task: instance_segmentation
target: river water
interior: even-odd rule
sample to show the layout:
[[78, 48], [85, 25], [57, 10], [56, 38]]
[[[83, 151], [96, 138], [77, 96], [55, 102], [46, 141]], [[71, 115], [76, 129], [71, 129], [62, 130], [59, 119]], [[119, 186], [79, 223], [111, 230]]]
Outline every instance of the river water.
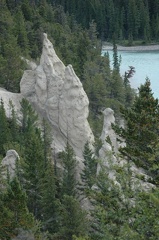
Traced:
[[[155, 98], [159, 98], [159, 51], [118, 51], [118, 55], [121, 56], [121, 60], [120, 71], [121, 75], [124, 75], [124, 72], [128, 70], [130, 65], [131, 66], [135, 67], [135, 71], [136, 71], [134, 75], [131, 79], [130, 82], [132, 87], [136, 89], [143, 83], [144, 83], [147, 76], [150, 80], [151, 84], [151, 88]], [[109, 51], [110, 61], [112, 67], [113, 52], [110, 49]], [[102, 55], [105, 52], [103, 51]]]

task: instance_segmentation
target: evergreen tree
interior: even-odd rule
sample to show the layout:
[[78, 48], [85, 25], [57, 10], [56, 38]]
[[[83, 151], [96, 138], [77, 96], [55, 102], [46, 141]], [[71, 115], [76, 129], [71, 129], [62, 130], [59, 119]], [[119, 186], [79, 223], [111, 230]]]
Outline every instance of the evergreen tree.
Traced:
[[16, 177], [10, 182], [9, 182], [6, 190], [1, 197], [0, 202], [1, 209], [0, 214], [0, 226], [1, 232], [0, 230], [0, 235], [2, 239], [11, 239], [11, 237], [16, 236], [16, 230], [19, 228], [25, 229], [29, 230], [33, 228], [34, 224], [34, 220], [33, 216], [29, 212], [27, 208], [26, 202], [27, 202], [25, 193], [23, 192], [21, 187], [17, 178]]
[[28, 207], [31, 212], [37, 217], [39, 216], [40, 207], [39, 206], [39, 201], [41, 197], [40, 194], [40, 184], [39, 182], [43, 175], [44, 163], [44, 155], [42, 147], [42, 143], [40, 134], [39, 130], [35, 132], [31, 133], [27, 136], [26, 137], [25, 141], [24, 160], [25, 161], [24, 166], [24, 180], [25, 178], [24, 187], [24, 189], [25, 187], [28, 198]]
[[61, 207], [62, 212], [61, 218], [61, 227], [59, 232], [59, 236], [61, 236], [63, 240], [64, 239], [68, 240], [72, 240], [74, 235], [78, 237], [83, 236], [87, 236], [88, 226], [88, 222], [86, 219], [86, 212], [83, 210], [82, 209], [79, 203], [73, 196], [65, 195], [64, 194], [62, 208]]
[[4, 145], [5, 144], [9, 141], [10, 137], [10, 131], [9, 131], [7, 118], [5, 112], [3, 100], [1, 98], [0, 107], [0, 155], [4, 155], [5, 154]]
[[136, 200], [135, 213], [135, 217], [132, 227], [140, 236], [139, 240], [140, 239], [146, 240], [151, 239], [158, 239], [159, 235], [159, 224], [158, 220], [159, 208], [159, 203], [158, 199], [159, 195], [158, 188], [156, 188], [151, 191], [147, 192], [143, 192], [138, 195]]
[[130, 84], [130, 80], [134, 74], [135, 72], [135, 68], [133, 66], [129, 66], [129, 70], [125, 72], [124, 76], [124, 80], [125, 94], [125, 105], [126, 107], [130, 107], [132, 105], [135, 95], [135, 90], [132, 89]]
[[84, 160], [84, 169], [82, 170], [81, 177], [82, 182], [84, 190], [84, 192], [87, 196], [88, 192], [95, 183], [97, 167], [97, 161], [92, 150], [90, 149], [88, 141], [85, 145], [83, 154]]
[[153, 97], [152, 91], [150, 87], [150, 82], [147, 78], [145, 84], [140, 86], [138, 96], [136, 96], [134, 103], [130, 109], [122, 109], [122, 114], [125, 121], [125, 128], [121, 128], [117, 127], [114, 128], [116, 132], [121, 138], [125, 140], [126, 146], [120, 148], [120, 152], [130, 160], [131, 160], [137, 164], [137, 166], [143, 167], [145, 170], [149, 170], [153, 165], [152, 157], [156, 154], [156, 149], [158, 142], [158, 129], [159, 111], [158, 100]]
[[45, 163], [45, 167], [47, 167], [47, 163], [50, 161], [51, 157], [51, 144], [52, 140], [51, 131], [52, 131], [51, 128], [48, 123], [45, 119], [43, 119], [42, 124], [42, 131], [43, 143], [44, 153]]
[[[120, 239], [124, 240], [129, 239], [139, 239], [139, 234], [137, 234], [135, 230], [131, 229], [130, 219], [133, 219], [134, 215], [134, 209], [132, 203], [134, 198], [137, 194], [136, 187], [134, 188], [132, 187], [131, 182], [132, 173], [129, 170], [128, 166], [122, 166], [122, 170], [119, 166], [113, 166], [110, 162], [109, 168], [108, 168], [101, 164], [101, 169], [97, 177], [96, 188], [92, 190], [92, 203], [94, 207], [92, 214], [92, 220], [91, 239], [97, 239], [101, 240], [108, 239], [112, 240], [115, 239], [120, 240]], [[116, 175], [112, 178], [110, 176], [110, 172]]]
[[77, 198], [77, 188], [76, 171], [77, 163], [74, 154], [73, 150], [69, 144], [68, 141], [64, 152], [61, 153], [60, 156], [63, 162], [63, 171], [62, 186], [61, 191], [62, 189], [61, 208], [61, 227], [59, 231], [58, 235], [67, 240], [71, 240], [73, 239], [73, 235], [80, 236], [85, 236], [87, 232], [87, 228], [86, 213], [82, 209]]
[[114, 39], [113, 46], [113, 67], [115, 71], [119, 72], [120, 64], [118, 57], [117, 45], [116, 44]]
[[28, 42], [27, 33], [25, 25], [24, 17], [20, 8], [19, 8], [16, 13], [14, 17], [15, 20], [14, 21], [15, 24], [14, 31], [17, 38], [17, 42], [21, 49], [21, 52], [27, 56], [29, 51], [29, 47]]
[[36, 128], [36, 124], [38, 117], [37, 115], [27, 100], [23, 98], [21, 102], [21, 109], [22, 117], [21, 121], [22, 125], [21, 129], [23, 134], [30, 132], [31, 132]]
[[62, 160], [63, 166], [63, 170], [62, 187], [62, 194], [63, 196], [66, 195], [74, 197], [76, 196], [76, 186], [77, 188], [76, 172], [77, 162], [72, 148], [67, 141], [67, 147], [66, 145], [65, 151], [63, 151], [60, 155], [60, 156]]
[[45, 162], [44, 153], [43, 142], [40, 129], [37, 128], [36, 124], [37, 116], [31, 106], [28, 102], [27, 100], [23, 99], [21, 103], [22, 121], [22, 141], [24, 148], [23, 155], [24, 163], [23, 167], [24, 177], [24, 187], [26, 191], [28, 198], [28, 206], [29, 210], [33, 213], [36, 218], [38, 218], [40, 213], [40, 204], [39, 202], [41, 197], [40, 194], [40, 181], [43, 176], [43, 169], [45, 169]]
[[59, 231], [61, 218], [60, 213], [61, 204], [59, 200], [56, 196], [57, 196], [57, 193], [55, 176], [53, 163], [49, 160], [47, 162], [47, 166], [45, 167], [45, 171], [44, 176], [40, 181], [40, 189], [41, 193], [40, 206], [41, 217], [40, 218], [42, 222], [43, 228], [45, 230], [49, 231], [49, 233], [54, 234], [58, 232]]
[[13, 101], [9, 101], [10, 111], [10, 115], [8, 120], [11, 138], [10, 142], [17, 142], [17, 144], [20, 140], [20, 126], [18, 125], [18, 121], [17, 117], [18, 118], [12, 102]]

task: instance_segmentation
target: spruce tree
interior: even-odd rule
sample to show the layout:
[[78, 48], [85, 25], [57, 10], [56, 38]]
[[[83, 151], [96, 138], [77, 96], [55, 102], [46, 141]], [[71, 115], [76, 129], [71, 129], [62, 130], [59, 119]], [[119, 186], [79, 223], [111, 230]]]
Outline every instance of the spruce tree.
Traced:
[[61, 160], [62, 158], [63, 167], [64, 171], [63, 169], [62, 186], [62, 192], [63, 196], [66, 195], [74, 197], [76, 196], [76, 189], [77, 185], [76, 172], [77, 162], [75, 157], [74, 152], [72, 148], [67, 141], [67, 147], [66, 145], [65, 151], [64, 151], [60, 154]]
[[59, 231], [61, 218], [60, 213], [61, 204], [59, 199], [57, 197], [56, 178], [53, 164], [50, 159], [47, 161], [47, 165], [45, 167], [45, 171], [44, 176], [40, 181], [40, 197], [41, 195], [40, 204], [40, 209], [41, 215], [40, 219], [42, 222], [43, 229], [48, 231], [50, 234], [54, 234], [58, 232]]
[[40, 134], [40, 132], [38, 131], [30, 133], [28, 136], [27, 135], [25, 140], [24, 161], [24, 169], [23, 167], [24, 175], [24, 187], [26, 191], [28, 198], [28, 207], [31, 212], [38, 218], [40, 209], [39, 205], [40, 197], [41, 199], [40, 192], [40, 180], [43, 176], [44, 162], [44, 155], [42, 146], [42, 142]]
[[0, 155], [4, 155], [5, 153], [4, 144], [5, 144], [9, 141], [10, 137], [10, 133], [8, 125], [8, 123], [5, 111], [3, 100], [1, 98], [0, 107]]
[[39, 204], [40, 196], [40, 181], [44, 174], [43, 175], [43, 171], [45, 168], [45, 162], [44, 153], [43, 140], [41, 136], [41, 132], [39, 128], [37, 126], [37, 116], [31, 106], [28, 102], [27, 100], [23, 99], [21, 103], [21, 107], [22, 117], [21, 121], [22, 123], [21, 130], [22, 128], [21, 145], [22, 143], [24, 149], [23, 152], [23, 156], [24, 162], [23, 167], [24, 187], [26, 191], [28, 198], [28, 206], [29, 210], [33, 213], [36, 218], [38, 218], [40, 213], [40, 202]]
[[[122, 169], [118, 166], [114, 166], [110, 164], [109, 169], [101, 163], [101, 169], [98, 174], [96, 184], [96, 188], [92, 189], [91, 198], [92, 196], [93, 211], [91, 211], [92, 218], [91, 231], [90, 230], [91, 239], [95, 240], [96, 239], [102, 240], [107, 239], [113, 240], [114, 239], [120, 240], [120, 239], [124, 240], [129, 239], [133, 240], [134, 239], [139, 239], [139, 235], [135, 231], [131, 229], [130, 219], [133, 219], [134, 215], [134, 210], [131, 204], [134, 196], [137, 195], [136, 186], [134, 190], [130, 184], [132, 175], [128, 170], [127, 166], [122, 166]], [[111, 179], [109, 174], [113, 171], [115, 175], [113, 179]], [[126, 237], [123, 236], [127, 233]]]
[[140, 86], [138, 96], [136, 96], [135, 100], [131, 108], [127, 109], [122, 108], [121, 112], [123, 117], [125, 121], [125, 128], [121, 127], [117, 127], [114, 128], [117, 134], [125, 141], [126, 145], [125, 147], [120, 147], [120, 151], [124, 156], [128, 158], [128, 160], [132, 160], [138, 166], [142, 167], [147, 171], [153, 166], [154, 162], [152, 159], [156, 153], [156, 149], [158, 142], [158, 132], [159, 110], [158, 99], [155, 99], [152, 92], [149, 79], [146, 79], [146, 83]]
[[14, 22], [15, 24], [14, 29], [15, 35], [17, 38], [17, 42], [21, 49], [21, 52], [26, 56], [27, 56], [29, 52], [29, 48], [27, 34], [24, 18], [23, 14], [20, 8], [19, 8], [16, 13], [14, 17]]
[[83, 158], [84, 156], [84, 167], [81, 174], [81, 178], [83, 186], [84, 193], [87, 195], [87, 194], [91, 188], [95, 183], [97, 167], [97, 161], [92, 150], [91, 150], [88, 142], [87, 142], [84, 147]]
[[7, 188], [1, 196], [0, 201], [0, 209], [1, 207], [0, 216], [0, 237], [3, 239], [10, 239], [17, 234], [17, 229], [19, 228], [23, 229], [30, 230], [33, 228], [34, 224], [34, 219], [32, 214], [28, 212], [27, 204], [27, 200], [25, 192], [23, 191], [17, 178], [18, 177], [14, 177], [8, 184]]
[[72, 240], [74, 235], [78, 236], [82, 236], [86, 235], [87, 231], [87, 225], [86, 214], [84, 210], [82, 210], [77, 197], [77, 179], [76, 172], [77, 164], [73, 150], [67, 141], [67, 144], [65, 150], [60, 155], [61, 158], [63, 163], [63, 172], [61, 192], [62, 192], [61, 201], [61, 213], [62, 211], [60, 223], [61, 221], [61, 228], [60, 228], [58, 233], [57, 234], [61, 237], [67, 240]]
[[77, 199], [76, 199], [72, 196], [65, 195], [63, 198], [63, 203], [61, 209], [62, 213], [61, 218], [61, 225], [59, 233], [59, 235], [63, 238], [61, 239], [72, 240], [74, 235], [79, 237], [82, 236], [87, 236], [88, 230], [88, 222], [87, 218], [86, 213], [81, 207], [80, 204]]

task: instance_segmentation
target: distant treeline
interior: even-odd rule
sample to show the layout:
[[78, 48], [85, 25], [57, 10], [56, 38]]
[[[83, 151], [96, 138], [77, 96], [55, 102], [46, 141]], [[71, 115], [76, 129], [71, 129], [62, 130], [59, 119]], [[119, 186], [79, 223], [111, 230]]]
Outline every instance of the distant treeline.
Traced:
[[90, 22], [93, 20], [97, 23], [97, 28], [99, 35], [103, 39], [107, 39], [112, 40], [115, 34], [116, 39], [122, 40], [127, 39], [132, 40], [142, 40], [146, 42], [150, 40], [157, 40], [159, 36], [159, 0], [97, 0], [48, 0], [53, 4], [59, 4], [63, 6], [66, 13], [67, 11], [74, 16], [78, 23], [81, 23], [84, 27], [88, 27]]

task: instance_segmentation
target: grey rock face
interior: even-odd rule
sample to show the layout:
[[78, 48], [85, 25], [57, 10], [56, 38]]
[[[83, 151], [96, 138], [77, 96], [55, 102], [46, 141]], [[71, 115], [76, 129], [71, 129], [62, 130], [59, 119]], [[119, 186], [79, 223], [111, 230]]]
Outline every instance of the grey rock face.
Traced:
[[86, 141], [93, 143], [94, 141], [94, 137], [91, 130], [87, 120], [88, 114], [88, 106], [89, 102], [86, 94], [79, 79], [76, 75], [71, 65], [65, 66], [55, 53], [52, 43], [48, 39], [46, 34], [44, 34], [43, 50], [39, 66], [33, 66], [33, 69], [25, 71], [23, 76], [21, 82], [20, 86], [22, 95], [30, 101], [38, 112], [44, 117], [48, 119], [53, 129], [54, 137], [54, 143], [55, 149], [59, 149], [65, 146], [67, 139], [74, 149], [77, 156], [81, 157], [83, 148]]

